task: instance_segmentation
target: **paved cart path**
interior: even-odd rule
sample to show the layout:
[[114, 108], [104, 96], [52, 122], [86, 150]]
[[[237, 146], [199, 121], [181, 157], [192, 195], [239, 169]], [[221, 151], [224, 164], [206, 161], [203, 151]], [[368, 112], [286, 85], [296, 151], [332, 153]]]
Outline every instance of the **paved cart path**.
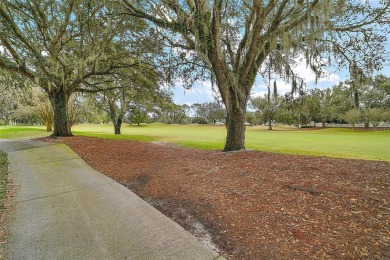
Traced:
[[91, 168], [69, 148], [63, 144], [55, 144], [33, 141], [20, 141], [0, 140], [0, 149], [8, 153], [10, 175], [18, 189], [16, 197], [14, 217], [10, 225], [10, 235], [8, 244], [9, 252], [8, 259], [165, 259], [224, 259], [219, 254], [203, 244], [185, 230], [144, 201], [132, 192], [116, 182]]

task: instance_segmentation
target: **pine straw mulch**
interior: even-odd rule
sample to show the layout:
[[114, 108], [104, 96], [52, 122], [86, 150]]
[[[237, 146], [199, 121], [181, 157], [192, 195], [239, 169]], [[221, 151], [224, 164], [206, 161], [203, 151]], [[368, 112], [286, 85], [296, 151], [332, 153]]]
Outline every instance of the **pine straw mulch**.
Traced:
[[15, 200], [14, 202], [14, 197], [16, 193], [17, 187], [13, 183], [12, 179], [8, 176], [8, 162], [6, 163], [0, 163], [0, 178], [2, 193], [0, 197], [0, 260], [6, 259], [6, 255], [8, 254], [8, 250], [7, 245], [9, 232], [8, 227], [9, 229], [9, 222], [12, 221], [14, 206]]
[[89, 165], [132, 190], [159, 210], [207, 243], [214, 244], [223, 255], [229, 259], [390, 259], [390, 162], [356, 160], [276, 154], [252, 151], [228, 152], [195, 150], [161, 143], [148, 143], [81, 137], [68, 137], [70, 138], [46, 139], [41, 140], [65, 143], [83, 158]]

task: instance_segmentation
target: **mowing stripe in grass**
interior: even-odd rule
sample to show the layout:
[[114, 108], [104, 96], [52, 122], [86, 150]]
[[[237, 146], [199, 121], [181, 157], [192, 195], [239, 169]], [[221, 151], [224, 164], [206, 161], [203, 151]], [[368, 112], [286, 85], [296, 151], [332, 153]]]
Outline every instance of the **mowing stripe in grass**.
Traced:
[[[266, 127], [257, 126], [253, 127], [247, 127], [246, 136], [246, 148], [254, 150], [279, 153], [305, 155], [322, 156], [346, 158], [390, 161], [390, 131], [356, 131], [352, 132], [351, 129], [337, 129], [333, 128], [314, 130], [302, 130], [291, 127], [282, 127], [276, 126], [273, 131], [266, 130]], [[129, 140], [150, 142], [155, 141], [174, 143], [182, 146], [199, 149], [214, 150], [222, 150], [224, 145], [226, 134], [225, 126], [194, 125], [177, 125], [155, 124], [136, 126], [123, 124], [122, 129], [122, 135], [113, 135], [114, 130], [112, 125], [77, 125], [72, 128], [73, 134], [78, 135], [91, 136], [109, 139]], [[12, 128], [17, 134], [9, 134], [10, 127], [4, 131], [4, 127], [0, 127], [0, 138], [14, 138], [15, 135], [19, 138], [26, 136], [35, 137], [49, 135], [45, 132], [44, 127], [38, 128], [14, 127]]]

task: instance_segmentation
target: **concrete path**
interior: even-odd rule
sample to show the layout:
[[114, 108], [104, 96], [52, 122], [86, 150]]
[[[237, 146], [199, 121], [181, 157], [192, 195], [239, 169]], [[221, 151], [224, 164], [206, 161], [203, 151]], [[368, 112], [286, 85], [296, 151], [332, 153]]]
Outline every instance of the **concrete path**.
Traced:
[[8, 153], [10, 174], [18, 188], [16, 199], [15, 214], [10, 227], [10, 236], [8, 245], [10, 253], [7, 259], [167, 259], [223, 259], [219, 254], [201, 243], [189, 233], [130, 191], [116, 182], [91, 168], [70, 149], [62, 144], [54, 144], [32, 141], [18, 141], [0, 140], [0, 149]]

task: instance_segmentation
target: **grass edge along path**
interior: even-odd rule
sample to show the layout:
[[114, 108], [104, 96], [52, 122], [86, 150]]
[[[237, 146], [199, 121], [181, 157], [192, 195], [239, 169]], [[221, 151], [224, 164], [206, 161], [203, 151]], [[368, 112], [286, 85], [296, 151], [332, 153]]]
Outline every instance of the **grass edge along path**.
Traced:
[[5, 199], [7, 195], [8, 174], [8, 165], [7, 154], [4, 152], [0, 150], [0, 214], [2, 213], [4, 205], [3, 204]]
[[8, 227], [7, 222], [9, 215], [9, 210], [8, 206], [5, 206], [5, 202], [6, 204], [10, 198], [10, 195], [8, 189], [8, 165], [7, 154], [0, 150], [0, 260], [5, 259], [7, 250], [7, 241], [8, 233], [7, 229]]

